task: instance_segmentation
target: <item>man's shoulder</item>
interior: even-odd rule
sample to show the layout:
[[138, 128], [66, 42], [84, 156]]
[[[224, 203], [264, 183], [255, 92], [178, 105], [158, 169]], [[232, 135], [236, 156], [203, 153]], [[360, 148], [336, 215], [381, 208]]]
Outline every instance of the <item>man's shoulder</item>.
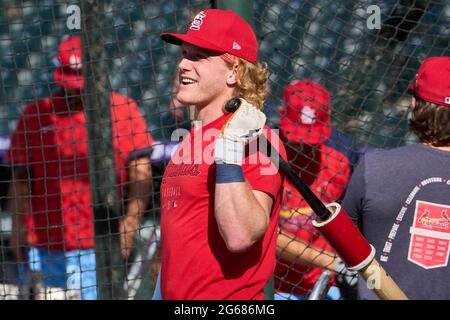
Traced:
[[122, 120], [129, 120], [134, 121], [142, 115], [134, 99], [128, 96], [113, 91], [110, 97], [111, 115], [115, 121]]
[[403, 146], [390, 149], [375, 149], [365, 153], [362, 161], [364, 166], [365, 176], [378, 177], [378, 178], [387, 176], [404, 171], [406, 167], [414, 166], [415, 163], [423, 162], [423, 157], [419, 155], [420, 151], [417, 145], [410, 145], [406, 146]]
[[134, 104], [136, 103], [133, 98], [129, 97], [130, 96], [120, 94], [119, 92], [113, 91], [112, 90], [110, 97], [110, 102], [112, 107], [122, 106], [125, 105]]
[[46, 97], [29, 103], [24, 107], [20, 121], [22, 122], [23, 129], [26, 131], [33, 132], [32, 128], [36, 128], [49, 123], [54, 115], [53, 109], [52, 105], [54, 100], [52, 97]]
[[24, 115], [42, 115], [50, 112], [51, 110], [52, 103], [53, 99], [50, 97], [46, 97], [29, 103], [24, 107], [23, 112]]
[[375, 160], [379, 161], [380, 160], [385, 160], [403, 158], [407, 158], [412, 154], [416, 154], [418, 150], [418, 145], [415, 144], [411, 145], [407, 145], [389, 149], [377, 148], [365, 153], [365, 159]]
[[345, 155], [339, 151], [325, 145], [321, 145], [321, 158], [320, 160], [322, 164], [321, 170], [318, 174], [319, 178], [315, 181], [319, 181], [328, 180], [335, 184], [341, 184], [341, 188], [345, 185], [352, 172], [352, 164], [349, 158]]
[[320, 147], [322, 154], [322, 156], [329, 161], [347, 162], [350, 163], [350, 160], [348, 156], [343, 152], [331, 146], [324, 144], [320, 145]]

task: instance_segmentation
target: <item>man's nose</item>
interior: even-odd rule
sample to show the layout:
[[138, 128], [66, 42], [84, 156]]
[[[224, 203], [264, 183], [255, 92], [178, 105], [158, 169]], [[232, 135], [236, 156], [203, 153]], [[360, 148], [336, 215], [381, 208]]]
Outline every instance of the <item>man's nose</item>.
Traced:
[[187, 71], [185, 70], [190, 70], [192, 66], [192, 61], [185, 57], [183, 57], [180, 61], [178, 65], [179, 69], [182, 70]]

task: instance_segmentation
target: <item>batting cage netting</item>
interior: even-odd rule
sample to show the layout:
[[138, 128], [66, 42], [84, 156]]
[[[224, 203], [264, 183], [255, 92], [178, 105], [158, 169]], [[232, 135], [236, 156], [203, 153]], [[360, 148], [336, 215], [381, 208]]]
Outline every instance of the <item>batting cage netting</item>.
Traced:
[[[171, 140], [174, 129], [190, 129], [196, 111], [173, 98], [176, 87], [176, 65], [180, 58], [180, 48], [164, 43], [159, 36], [162, 32], [184, 32], [197, 12], [228, 1], [177, 0], [43, 1], [5, 0], [0, 2], [0, 201], [0, 299], [151, 299], [160, 265], [160, 187], [165, 168], [178, 141]], [[263, 106], [270, 126], [296, 133], [304, 141], [288, 152], [291, 166], [324, 203], [341, 200], [353, 168], [362, 154], [376, 148], [390, 148], [414, 142], [416, 138], [408, 129], [408, 113], [411, 97], [407, 87], [414, 79], [418, 66], [427, 56], [450, 56], [450, 1], [409, 0], [363, 1], [299, 0], [249, 0], [260, 51], [259, 60], [269, 65], [270, 95]], [[280, 216], [275, 273], [265, 292], [270, 300], [275, 293], [287, 299], [355, 299], [355, 276], [339, 262], [333, 249], [311, 224], [312, 210], [291, 185], [286, 184]], [[303, 123], [311, 127], [308, 131], [302, 130]]]

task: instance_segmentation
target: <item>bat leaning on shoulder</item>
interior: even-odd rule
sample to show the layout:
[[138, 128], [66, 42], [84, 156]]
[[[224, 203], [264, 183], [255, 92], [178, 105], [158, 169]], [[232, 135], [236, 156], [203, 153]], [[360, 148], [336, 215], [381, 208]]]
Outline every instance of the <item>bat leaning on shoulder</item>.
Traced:
[[[375, 255], [375, 249], [364, 237], [359, 230], [353, 223], [345, 211], [339, 204], [335, 202], [325, 205], [300, 178], [267, 139], [264, 135], [260, 135], [259, 140], [267, 146], [266, 150], [270, 150], [269, 158], [276, 160], [289, 181], [300, 193], [316, 215], [316, 219], [312, 221], [313, 225], [319, 230], [335, 250], [340, 257], [346, 264], [348, 269], [352, 271], [357, 271], [360, 275], [367, 283], [369, 288], [382, 300], [405, 300], [409, 299], [377, 261], [374, 257]], [[239, 108], [241, 101], [239, 98], [232, 98], [225, 106], [226, 112], [234, 112]]]

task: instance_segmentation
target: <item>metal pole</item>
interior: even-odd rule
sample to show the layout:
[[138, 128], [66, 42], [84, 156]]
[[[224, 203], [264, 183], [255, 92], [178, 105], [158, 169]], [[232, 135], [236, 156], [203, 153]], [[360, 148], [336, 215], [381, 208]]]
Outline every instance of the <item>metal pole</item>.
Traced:
[[308, 300], [324, 300], [329, 289], [331, 284], [332, 277], [332, 273], [328, 270], [324, 270], [315, 284], [308, 297]]
[[83, 73], [85, 81], [82, 97], [86, 114], [86, 124], [88, 133], [89, 151], [89, 169], [95, 236], [96, 266], [98, 293], [98, 298], [102, 300], [122, 299], [126, 296], [123, 289], [124, 271], [124, 262], [121, 257], [120, 252], [119, 216], [118, 212], [117, 185], [112, 134], [112, 126], [110, 106], [110, 89], [108, 83], [108, 70], [102, 32], [105, 27], [103, 23], [105, 11], [104, 7], [109, 1], [81, 0], [81, 7], [83, 66]]

